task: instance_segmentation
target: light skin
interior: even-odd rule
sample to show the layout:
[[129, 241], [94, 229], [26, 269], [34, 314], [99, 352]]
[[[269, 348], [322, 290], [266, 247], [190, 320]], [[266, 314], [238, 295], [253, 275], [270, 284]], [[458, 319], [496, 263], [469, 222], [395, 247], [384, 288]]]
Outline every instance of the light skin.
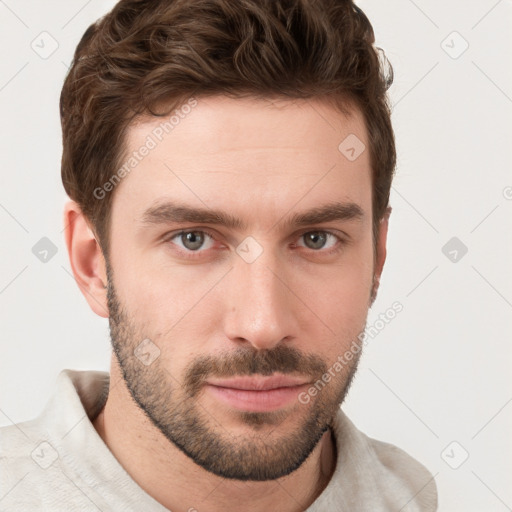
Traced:
[[[372, 235], [372, 194], [369, 150], [350, 162], [337, 147], [351, 133], [369, 147], [363, 116], [355, 107], [348, 118], [322, 99], [296, 100], [233, 99], [214, 96], [199, 98], [197, 106], [117, 185], [113, 195], [108, 267], [94, 233], [75, 202], [69, 201], [65, 208], [66, 239], [73, 274], [94, 313], [110, 319], [113, 347], [110, 390], [106, 405], [93, 424], [110, 450], [140, 487], [173, 512], [196, 508], [199, 512], [234, 511], [304, 511], [326, 487], [335, 468], [336, 448], [330, 426], [357, 366], [357, 358], [340, 370], [306, 405], [297, 399], [344, 353], [362, 330], [385, 262], [388, 214], [380, 221], [376, 247]], [[256, 375], [282, 375], [296, 378], [305, 386], [294, 388], [297, 396], [266, 411], [253, 405], [264, 401], [263, 392], [243, 407], [218, 397], [212, 378], [251, 374], [250, 363]], [[170, 219], [171, 208], [154, 209], [164, 203], [223, 213], [240, 220], [239, 226]], [[139, 148], [163, 119], [145, 118], [129, 129], [126, 145], [130, 151]], [[307, 224], [298, 224], [301, 214], [338, 204], [338, 219], [302, 219]], [[135, 355], [142, 340], [145, 350], [152, 362], [145, 364]]]

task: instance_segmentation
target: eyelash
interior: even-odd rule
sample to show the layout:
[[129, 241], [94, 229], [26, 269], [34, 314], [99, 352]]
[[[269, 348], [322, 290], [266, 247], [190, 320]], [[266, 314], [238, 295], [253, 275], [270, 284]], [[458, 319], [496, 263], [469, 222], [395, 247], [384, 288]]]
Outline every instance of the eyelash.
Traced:
[[[331, 255], [340, 252], [344, 245], [346, 245], [347, 241], [334, 232], [324, 229], [325, 230], [319, 229], [315, 230], [310, 230], [302, 232], [298, 235], [300, 238], [309, 233], [323, 233], [332, 236], [337, 239], [338, 243], [333, 247], [327, 250], [318, 249], [320, 250], [309, 249], [309, 251], [323, 255]], [[216, 236], [206, 229], [188, 229], [186, 230], [182, 230], [165, 235], [163, 239], [164, 242], [170, 242], [184, 234], [191, 233], [204, 233], [215, 241], [217, 241]], [[208, 251], [206, 250], [196, 250], [198, 251], [184, 250], [180, 248], [177, 250], [188, 259], [197, 259], [203, 253]]]

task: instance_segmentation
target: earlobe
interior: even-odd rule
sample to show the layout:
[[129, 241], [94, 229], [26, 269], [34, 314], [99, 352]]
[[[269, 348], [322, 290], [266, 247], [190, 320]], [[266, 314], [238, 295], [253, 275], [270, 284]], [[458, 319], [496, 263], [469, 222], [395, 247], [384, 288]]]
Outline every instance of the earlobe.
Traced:
[[109, 314], [107, 304], [106, 287], [107, 281], [105, 259], [100, 246], [86, 218], [83, 214], [79, 205], [74, 201], [70, 200], [65, 204], [64, 213], [65, 239], [72, 271], [76, 282], [92, 310], [101, 317], [108, 318]]

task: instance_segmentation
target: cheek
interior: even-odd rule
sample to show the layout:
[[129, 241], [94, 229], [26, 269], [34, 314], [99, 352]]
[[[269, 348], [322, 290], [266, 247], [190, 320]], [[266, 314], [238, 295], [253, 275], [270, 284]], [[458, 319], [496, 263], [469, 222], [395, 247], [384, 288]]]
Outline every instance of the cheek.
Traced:
[[129, 274], [123, 284], [123, 302], [139, 337], [151, 339], [161, 350], [160, 361], [177, 379], [184, 365], [201, 354], [207, 352], [209, 348], [205, 342], [211, 338], [221, 310], [217, 300], [213, 308], [212, 301], [216, 294], [208, 293], [217, 280], [212, 274], [203, 278], [194, 277], [190, 271], [186, 272], [176, 267], [172, 273], [153, 269], [149, 274], [134, 276]]
[[194, 310], [208, 291], [222, 275], [217, 269], [209, 269], [205, 266], [196, 266], [174, 263], [166, 255], [163, 248], [159, 248], [149, 255], [143, 253], [137, 254], [136, 250], [132, 251], [130, 257], [118, 256], [115, 265], [115, 285], [127, 309], [137, 323], [145, 323], [151, 330], [159, 332], [170, 328], [186, 316], [189, 311]]
[[[312, 308], [318, 315], [321, 321], [317, 322], [317, 329], [327, 334], [326, 344], [331, 352], [335, 349], [340, 350], [358, 336], [365, 324], [368, 312], [370, 289], [371, 281], [365, 278], [364, 282], [353, 275], [346, 278], [331, 281], [323, 290], [317, 290], [317, 293], [309, 297]], [[329, 328], [327, 332], [325, 326]]]
[[337, 334], [341, 334], [346, 329], [358, 328], [365, 320], [368, 312], [369, 302], [373, 279], [373, 252], [368, 248], [364, 250], [354, 250], [338, 264], [317, 269], [313, 272], [304, 272], [301, 278], [301, 289], [308, 290], [306, 297], [308, 303], [331, 328]]
[[[317, 286], [314, 292], [308, 296], [308, 303], [318, 316], [319, 320], [315, 322], [315, 328], [310, 327], [310, 335], [307, 339], [315, 339], [315, 346], [307, 348], [321, 354], [329, 366], [348, 350], [355, 343], [359, 343], [358, 338], [363, 331], [366, 323], [368, 312], [372, 280], [372, 266], [365, 263], [361, 262], [336, 271], [332, 269], [330, 275], [324, 277], [322, 286]], [[344, 366], [343, 371], [337, 376], [342, 380], [346, 378], [346, 372], [355, 364], [355, 359]]]

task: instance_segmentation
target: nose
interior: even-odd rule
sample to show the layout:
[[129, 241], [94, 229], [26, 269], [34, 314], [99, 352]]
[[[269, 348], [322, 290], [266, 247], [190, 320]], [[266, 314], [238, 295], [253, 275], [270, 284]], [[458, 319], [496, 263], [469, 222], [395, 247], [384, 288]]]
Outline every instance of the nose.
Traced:
[[295, 338], [298, 333], [298, 301], [291, 290], [283, 268], [271, 257], [264, 257], [264, 253], [255, 261], [249, 264], [241, 259], [236, 261], [230, 276], [229, 287], [225, 297], [226, 302], [225, 335], [233, 342], [250, 344], [257, 349], [271, 349], [283, 341]]

